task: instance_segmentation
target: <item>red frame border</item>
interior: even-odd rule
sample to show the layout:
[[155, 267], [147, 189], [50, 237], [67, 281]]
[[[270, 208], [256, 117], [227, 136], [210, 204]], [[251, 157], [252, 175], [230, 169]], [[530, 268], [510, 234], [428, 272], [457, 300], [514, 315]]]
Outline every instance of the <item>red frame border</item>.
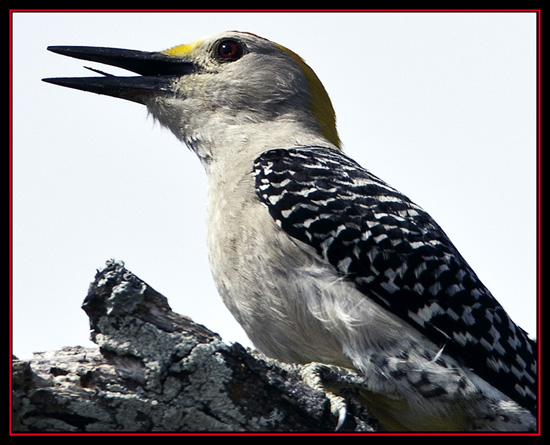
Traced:
[[9, 320], [10, 334], [9, 338], [10, 366], [9, 383], [10, 395], [9, 436], [160, 436], [317, 436], [326, 436], [326, 433], [119, 433], [115, 432], [109, 433], [31, 433], [12, 433], [11, 400], [12, 332], [12, 211], [12, 191], [12, 160], [13, 137], [12, 130], [12, 87], [13, 83], [12, 74], [12, 34], [13, 26], [12, 19], [13, 13], [36, 12], [188, 12], [330, 12], [355, 13], [362, 12], [404, 12], [411, 13], [442, 12], [461, 13], [476, 12], [497, 12], [501, 13], [512, 12], [537, 13], [537, 174], [537, 323], [539, 392], [538, 431], [533, 433], [380, 433], [332, 433], [327, 435], [346, 436], [355, 436], [359, 435], [374, 436], [424, 436], [428, 435], [443, 436], [538, 436], [542, 435], [541, 430], [541, 362], [541, 288], [542, 284], [541, 253], [541, 98], [541, 9], [9, 9]]

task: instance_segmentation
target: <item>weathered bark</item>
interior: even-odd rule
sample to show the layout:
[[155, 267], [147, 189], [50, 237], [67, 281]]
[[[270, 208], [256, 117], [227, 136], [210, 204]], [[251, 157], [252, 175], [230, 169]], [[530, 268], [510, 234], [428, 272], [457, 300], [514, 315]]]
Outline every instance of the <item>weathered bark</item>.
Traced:
[[[30, 361], [12, 360], [12, 431], [17, 432], [235, 432], [250, 431], [273, 432], [333, 432], [338, 420], [331, 412], [330, 400], [325, 392], [311, 387], [302, 380], [299, 366], [280, 363], [236, 344], [225, 345], [218, 335], [188, 318], [172, 312], [165, 298], [126, 269], [122, 263], [109, 261], [104, 269], [98, 271], [83, 305], [89, 317], [93, 340], [100, 348], [67, 347], [60, 350], [36, 354]], [[344, 396], [347, 402], [348, 414], [340, 431], [373, 431], [377, 424], [355, 400], [351, 387]]]

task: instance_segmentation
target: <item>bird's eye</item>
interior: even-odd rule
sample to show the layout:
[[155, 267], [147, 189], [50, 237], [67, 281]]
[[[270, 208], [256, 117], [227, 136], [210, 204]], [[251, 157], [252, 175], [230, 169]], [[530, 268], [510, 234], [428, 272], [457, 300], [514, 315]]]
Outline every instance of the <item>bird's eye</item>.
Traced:
[[217, 55], [221, 60], [226, 61], [233, 61], [239, 59], [243, 54], [243, 50], [242, 45], [238, 42], [234, 40], [223, 40], [218, 44], [217, 49]]

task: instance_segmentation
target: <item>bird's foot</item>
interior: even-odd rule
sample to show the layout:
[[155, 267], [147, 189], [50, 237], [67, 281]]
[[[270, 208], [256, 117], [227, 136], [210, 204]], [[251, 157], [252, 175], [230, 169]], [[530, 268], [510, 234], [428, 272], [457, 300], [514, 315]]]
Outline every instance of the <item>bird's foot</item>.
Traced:
[[338, 419], [335, 429], [336, 432], [342, 427], [346, 420], [348, 409], [347, 399], [339, 395], [342, 389], [349, 388], [360, 388], [366, 386], [366, 378], [346, 368], [314, 362], [304, 366], [300, 371], [300, 375], [305, 383], [311, 387], [324, 393], [330, 402], [331, 413]]

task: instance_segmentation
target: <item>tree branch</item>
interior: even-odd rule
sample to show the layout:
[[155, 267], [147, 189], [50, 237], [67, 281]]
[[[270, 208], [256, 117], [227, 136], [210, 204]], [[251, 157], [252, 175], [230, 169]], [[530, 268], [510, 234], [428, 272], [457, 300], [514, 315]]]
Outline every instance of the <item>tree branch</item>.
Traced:
[[[217, 334], [186, 317], [172, 312], [166, 298], [130, 272], [120, 262], [108, 261], [106, 267], [98, 271], [82, 307], [90, 318], [91, 338], [100, 348], [67, 347], [60, 350], [35, 354], [30, 361], [12, 360], [12, 432], [230, 432], [256, 431], [267, 432], [334, 432], [338, 419], [331, 413], [329, 397], [324, 392], [307, 385], [300, 376], [301, 366], [284, 364], [267, 358], [256, 351], [246, 350], [239, 344], [226, 345]], [[378, 428], [376, 422], [356, 400], [351, 390], [346, 396], [348, 415], [340, 431], [372, 431]]]

